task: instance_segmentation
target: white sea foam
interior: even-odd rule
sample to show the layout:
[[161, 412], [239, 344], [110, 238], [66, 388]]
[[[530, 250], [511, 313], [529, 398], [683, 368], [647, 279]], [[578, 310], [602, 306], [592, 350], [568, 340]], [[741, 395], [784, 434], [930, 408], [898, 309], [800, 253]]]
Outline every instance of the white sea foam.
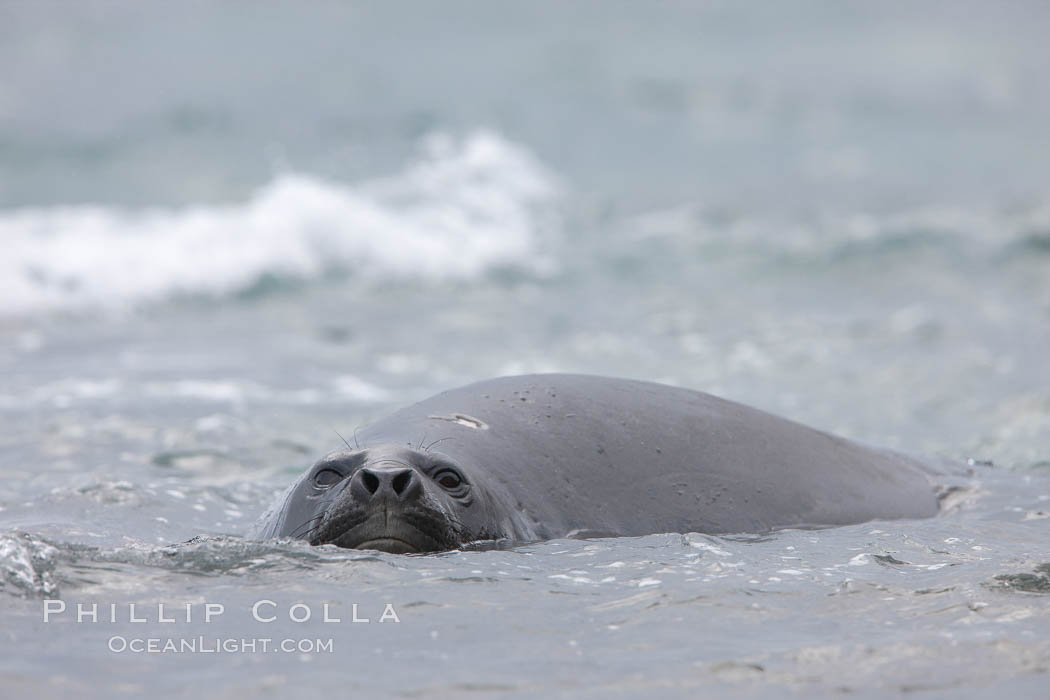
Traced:
[[557, 184], [529, 152], [494, 133], [482, 131], [460, 140], [437, 134], [425, 140], [421, 158], [399, 175], [354, 185], [337, 184], [304, 174], [283, 174], [259, 190], [247, 201], [235, 204], [137, 210], [106, 206], [84, 205], [0, 211], [0, 313], [17, 314], [49, 309], [126, 306], [186, 294], [224, 295], [247, 289], [266, 276], [308, 280], [339, 269], [380, 278], [470, 279], [502, 265], [534, 268], [541, 255], [543, 233], [548, 224]]

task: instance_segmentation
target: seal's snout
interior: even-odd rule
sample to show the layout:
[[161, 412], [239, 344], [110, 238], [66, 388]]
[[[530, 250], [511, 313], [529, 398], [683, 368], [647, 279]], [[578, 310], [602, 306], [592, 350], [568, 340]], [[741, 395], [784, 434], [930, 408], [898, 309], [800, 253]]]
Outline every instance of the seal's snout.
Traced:
[[395, 445], [381, 444], [363, 449], [342, 451], [325, 456], [304, 475], [286, 501], [286, 511], [279, 535], [307, 539], [313, 544], [332, 544], [347, 548], [372, 549], [396, 553], [449, 551], [475, 536], [464, 527], [463, 518], [475, 512], [468, 509], [476, 496], [460, 467], [449, 459]]
[[378, 502], [383, 501], [406, 504], [418, 500], [422, 492], [422, 480], [416, 470], [406, 467], [363, 467], [353, 475], [350, 486], [353, 497], [360, 503]]

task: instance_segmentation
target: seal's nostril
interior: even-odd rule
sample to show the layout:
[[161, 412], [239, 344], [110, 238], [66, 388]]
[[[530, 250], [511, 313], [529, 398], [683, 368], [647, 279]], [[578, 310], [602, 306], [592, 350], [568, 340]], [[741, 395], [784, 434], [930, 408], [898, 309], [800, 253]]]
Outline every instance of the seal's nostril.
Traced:
[[379, 487], [380, 481], [374, 473], [368, 470], [362, 470], [362, 482], [363, 484], [370, 494], [375, 494]]
[[402, 495], [408, 487], [411, 481], [413, 473], [411, 470], [407, 469], [400, 472], [394, 476], [390, 484], [397, 495]]

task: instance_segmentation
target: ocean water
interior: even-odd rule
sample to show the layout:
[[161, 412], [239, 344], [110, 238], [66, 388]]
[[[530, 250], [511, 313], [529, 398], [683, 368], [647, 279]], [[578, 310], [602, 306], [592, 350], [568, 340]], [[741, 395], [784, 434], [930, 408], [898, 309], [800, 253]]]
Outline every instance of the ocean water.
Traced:
[[[213, 3], [0, 3], [0, 598], [0, 695], [222, 697], [352, 694], [363, 697], [778, 697], [787, 696], [1048, 697], [1050, 690], [1050, 84], [1046, 80], [1046, 3], [521, 3]], [[717, 537], [693, 533], [547, 542], [505, 550], [396, 555], [244, 539], [253, 521], [301, 471], [359, 426], [436, 392], [486, 377], [550, 370], [650, 379], [715, 393], [848, 437], [930, 456], [948, 466], [959, 489], [936, 519]]]

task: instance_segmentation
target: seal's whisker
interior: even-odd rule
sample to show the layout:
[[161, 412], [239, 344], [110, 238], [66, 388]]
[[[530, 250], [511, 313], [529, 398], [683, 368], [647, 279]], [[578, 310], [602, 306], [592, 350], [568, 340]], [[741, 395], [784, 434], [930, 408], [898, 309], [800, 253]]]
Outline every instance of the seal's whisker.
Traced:
[[311, 530], [319, 524], [314, 522], [326, 517], [324, 512], [308, 519], [295, 528], [289, 535], [290, 537], [295, 538], [300, 537], [299, 531], [303, 528], [312, 523], [315, 523]]
[[[320, 523], [316, 523], [312, 525], [308, 522], [302, 524], [294, 531], [288, 535], [290, 537], [294, 539], [306, 539], [310, 533], [318, 527]], [[311, 526], [300, 532], [298, 532], [308, 525]]]
[[[333, 427], [333, 430], [346, 446], [347, 448], [351, 450], [353, 449], [348, 441], [340, 434], [338, 430]], [[355, 440], [356, 442], [356, 435]]]
[[449, 437], [444, 437], [434, 441], [430, 443], [423, 448], [422, 448], [424, 452], [429, 452], [430, 448], [437, 444], [438, 444], [444, 441], [457, 439], [451, 436], [447, 436]]

